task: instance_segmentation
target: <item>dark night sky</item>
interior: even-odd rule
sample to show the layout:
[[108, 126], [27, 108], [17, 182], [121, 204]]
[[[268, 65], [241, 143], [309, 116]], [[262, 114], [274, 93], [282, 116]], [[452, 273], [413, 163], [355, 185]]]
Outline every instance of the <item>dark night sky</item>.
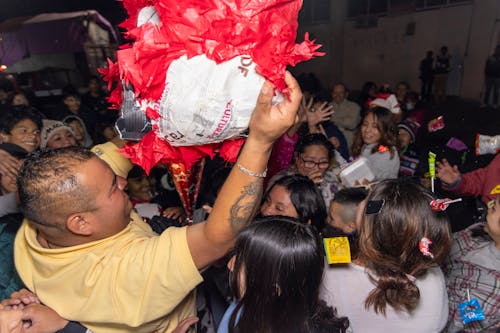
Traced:
[[32, 0], [0, 0], [0, 21], [10, 18], [21, 16], [28, 16], [42, 13], [57, 12], [66, 12], [90, 9], [94, 9], [98, 11], [114, 25], [120, 23], [126, 16], [121, 3], [115, 0]]

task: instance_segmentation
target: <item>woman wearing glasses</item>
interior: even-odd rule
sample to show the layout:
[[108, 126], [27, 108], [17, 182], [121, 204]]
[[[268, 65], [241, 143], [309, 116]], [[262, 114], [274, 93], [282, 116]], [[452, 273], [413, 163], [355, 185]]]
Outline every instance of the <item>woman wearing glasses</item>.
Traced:
[[270, 189], [277, 180], [287, 175], [298, 174], [305, 176], [312, 180], [319, 188], [327, 206], [333, 198], [335, 193], [339, 190], [341, 185], [336, 175], [339, 171], [339, 166], [346, 162], [323, 134], [308, 134], [300, 139], [297, 143], [295, 147], [291, 166], [275, 175], [270, 180], [267, 188]]

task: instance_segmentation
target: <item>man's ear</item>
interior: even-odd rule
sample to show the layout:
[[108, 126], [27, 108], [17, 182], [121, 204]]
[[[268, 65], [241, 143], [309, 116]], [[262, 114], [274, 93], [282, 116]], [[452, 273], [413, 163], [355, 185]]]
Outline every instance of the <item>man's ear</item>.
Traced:
[[81, 213], [76, 213], [72, 214], [67, 218], [66, 222], [66, 226], [69, 231], [77, 235], [84, 236], [89, 236], [93, 234], [94, 230], [90, 214], [85, 212]]

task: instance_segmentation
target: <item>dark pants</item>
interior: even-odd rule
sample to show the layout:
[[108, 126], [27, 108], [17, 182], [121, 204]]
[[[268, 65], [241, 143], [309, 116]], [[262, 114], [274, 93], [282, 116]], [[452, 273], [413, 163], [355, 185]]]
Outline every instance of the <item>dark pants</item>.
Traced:
[[446, 100], [447, 86], [448, 74], [446, 73], [441, 73], [439, 74], [435, 74], [434, 79], [434, 94], [435, 102], [438, 104], [443, 102]]
[[433, 79], [434, 78], [429, 78], [427, 79], [421, 79], [422, 82], [421, 87], [421, 96], [422, 100], [427, 101], [429, 101], [432, 93]]
[[[486, 89], [485, 91], [484, 100], [484, 104], [498, 106], [498, 102], [500, 86], [500, 78], [488, 77], [486, 77], [485, 82]], [[493, 100], [491, 104], [490, 102], [490, 96], [493, 91]]]

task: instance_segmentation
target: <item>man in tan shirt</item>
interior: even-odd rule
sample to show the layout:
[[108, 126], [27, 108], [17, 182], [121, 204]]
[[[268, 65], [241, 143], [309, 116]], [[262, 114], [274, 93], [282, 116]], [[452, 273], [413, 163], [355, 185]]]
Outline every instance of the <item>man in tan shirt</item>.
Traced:
[[236, 164], [220, 191], [212, 211], [206, 222], [182, 228], [170, 228], [158, 236], [131, 211], [132, 207], [124, 190], [127, 181], [113, 172], [109, 165], [87, 150], [76, 148], [42, 152], [30, 158], [22, 167], [19, 178], [20, 205], [26, 219], [17, 236], [15, 244], [16, 269], [28, 288], [37, 294], [41, 302], [52, 308], [64, 318], [81, 323], [94, 332], [109, 333], [172, 332], [179, 322], [194, 313], [193, 289], [201, 280], [200, 271], [227, 253], [233, 246], [237, 233], [249, 223], [260, 202], [264, 177], [273, 142], [298, 120], [297, 113], [302, 95], [296, 81], [288, 72], [285, 79], [290, 96], [278, 105], [271, 104], [274, 90], [267, 81], [263, 87], [250, 121], [248, 138], [242, 148]]
[[344, 135], [346, 139], [349, 150], [350, 151], [353, 141], [355, 131], [360, 121], [360, 107], [357, 103], [347, 100], [348, 92], [346, 86], [340, 82], [334, 85], [332, 92], [332, 104], [334, 113], [330, 119], [340, 130]]

